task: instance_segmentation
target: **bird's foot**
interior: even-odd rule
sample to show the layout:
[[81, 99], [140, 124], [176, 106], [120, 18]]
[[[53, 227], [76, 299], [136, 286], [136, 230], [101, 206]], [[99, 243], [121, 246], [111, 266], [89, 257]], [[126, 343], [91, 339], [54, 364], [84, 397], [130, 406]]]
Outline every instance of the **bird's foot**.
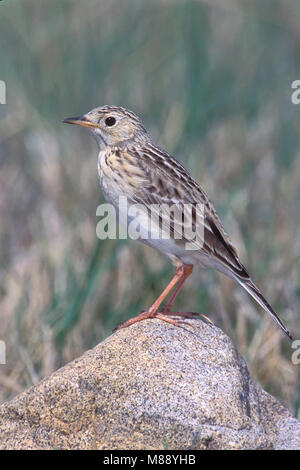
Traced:
[[174, 312], [170, 311], [167, 309], [163, 309], [162, 313], [164, 314], [162, 315], [174, 316], [178, 316], [189, 319], [193, 319], [200, 316], [201, 317], [211, 324], [213, 324], [213, 322], [205, 315], [200, 313], [194, 312]]
[[[173, 319], [172, 318], [168, 318], [169, 313], [161, 312], [157, 312], [153, 313], [150, 308], [150, 310], [146, 311], [142, 311], [140, 314], [135, 317], [128, 320], [122, 323], [113, 330], [113, 332], [114, 332], [120, 329], [125, 328], [132, 325], [133, 324], [146, 319], [159, 319], [175, 326], [180, 326], [180, 324], [185, 324], [191, 326], [191, 324], [187, 322]], [[177, 315], [177, 313], [170, 313], [170, 315]], [[193, 318], [193, 316], [188, 316], [185, 318]]]

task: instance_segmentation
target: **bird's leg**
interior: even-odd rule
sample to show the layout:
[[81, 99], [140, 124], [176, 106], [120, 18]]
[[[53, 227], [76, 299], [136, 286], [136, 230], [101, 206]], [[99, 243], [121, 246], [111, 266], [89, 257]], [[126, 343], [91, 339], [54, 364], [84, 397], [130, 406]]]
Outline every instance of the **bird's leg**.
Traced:
[[206, 316], [204, 314], [193, 312], [171, 312], [171, 307], [175, 299], [182, 287], [187, 278], [192, 274], [193, 269], [193, 265], [186, 265], [182, 268], [184, 269], [184, 273], [183, 275], [167, 303], [162, 311], [162, 312], [164, 316], [168, 315], [173, 316], [180, 316], [186, 318], [190, 318], [192, 319], [198, 316], [199, 317], [200, 316], [210, 323], [213, 324], [211, 320]]
[[[181, 266], [177, 268], [174, 276], [170, 282], [157, 299], [147, 311], [142, 311], [139, 315], [120, 324], [114, 331], [118, 329], [124, 328], [142, 320], [152, 318], [158, 318], [162, 320], [177, 326], [181, 323], [186, 323], [184, 322], [175, 320], [167, 317], [161, 313], [158, 312], [159, 307], [163, 301], [177, 283], [180, 281], [180, 289], [183, 283], [181, 280], [185, 275], [186, 266]], [[177, 291], [176, 296], [179, 290], [179, 288]], [[191, 273], [191, 271], [185, 278]]]
[[187, 278], [192, 274], [193, 269], [193, 265], [184, 265], [183, 268], [183, 274], [179, 282], [163, 310], [163, 313], [169, 313], [171, 309], [171, 307], [175, 299], [182, 287]]
[[[176, 296], [183, 284], [187, 276], [186, 276], [185, 272], [186, 266], [181, 266], [177, 268], [174, 276], [168, 285], [149, 309], [148, 312], [150, 312], [153, 314], [157, 312], [159, 307], [164, 300], [176, 284], [179, 282], [178, 286], [176, 288], [174, 293], [176, 292], [175, 296]], [[174, 294], [172, 294], [171, 300]], [[192, 266], [191, 267], [193, 270]]]

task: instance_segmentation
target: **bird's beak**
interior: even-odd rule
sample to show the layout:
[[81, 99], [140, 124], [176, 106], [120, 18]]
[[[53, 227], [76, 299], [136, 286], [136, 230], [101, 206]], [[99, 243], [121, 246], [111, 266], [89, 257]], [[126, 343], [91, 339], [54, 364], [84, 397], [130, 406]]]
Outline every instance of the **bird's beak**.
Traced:
[[84, 116], [74, 117], [68, 118], [63, 120], [62, 122], [65, 123], [80, 125], [81, 126], [91, 128], [96, 128], [100, 127], [96, 124], [92, 122], [83, 115]]

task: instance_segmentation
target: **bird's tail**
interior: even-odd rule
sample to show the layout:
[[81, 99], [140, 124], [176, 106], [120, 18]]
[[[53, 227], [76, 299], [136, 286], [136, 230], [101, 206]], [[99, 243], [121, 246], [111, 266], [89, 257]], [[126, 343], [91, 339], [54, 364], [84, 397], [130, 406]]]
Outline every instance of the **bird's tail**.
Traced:
[[271, 317], [283, 331], [290, 340], [292, 340], [292, 336], [291, 335], [284, 324], [277, 315], [270, 305], [266, 300], [259, 290], [251, 280], [247, 280], [237, 279], [240, 284], [258, 303]]

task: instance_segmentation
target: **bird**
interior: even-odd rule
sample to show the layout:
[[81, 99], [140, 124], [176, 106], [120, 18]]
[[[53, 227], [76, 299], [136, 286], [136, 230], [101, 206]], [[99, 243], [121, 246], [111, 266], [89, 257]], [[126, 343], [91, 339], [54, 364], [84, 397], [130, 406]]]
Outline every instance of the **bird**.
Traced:
[[[138, 205], [142, 213], [140, 224], [148, 236], [140, 237], [139, 241], [154, 248], [168, 257], [175, 269], [174, 276], [153, 304], [146, 310], [141, 311], [138, 315], [120, 324], [116, 329], [124, 328], [143, 320], [156, 318], [176, 326], [185, 323], [185, 319], [200, 315], [192, 312], [171, 312], [173, 303], [186, 280], [191, 275], [195, 264], [207, 268], [213, 268], [234, 280], [248, 292], [263, 309], [267, 312], [288, 338], [292, 339], [291, 334], [253, 281], [239, 258], [237, 250], [227, 234], [213, 205], [204, 191], [180, 162], [154, 142], [141, 120], [134, 112], [122, 107], [110, 105], [104, 105], [93, 109], [82, 116], [66, 118], [62, 122], [89, 128], [96, 140], [99, 148], [98, 161], [98, 173], [99, 183], [106, 201], [114, 206], [119, 220], [124, 220], [128, 227], [132, 218], [128, 217], [129, 209]], [[179, 208], [178, 217], [169, 211], [170, 207]], [[126, 207], [119, 204], [121, 196], [127, 201]], [[155, 221], [149, 225], [149, 216], [156, 216]], [[186, 226], [192, 227], [193, 233], [185, 230]], [[182, 316], [183, 320], [174, 319]], [[165, 300], [165, 306], [160, 308]]]

